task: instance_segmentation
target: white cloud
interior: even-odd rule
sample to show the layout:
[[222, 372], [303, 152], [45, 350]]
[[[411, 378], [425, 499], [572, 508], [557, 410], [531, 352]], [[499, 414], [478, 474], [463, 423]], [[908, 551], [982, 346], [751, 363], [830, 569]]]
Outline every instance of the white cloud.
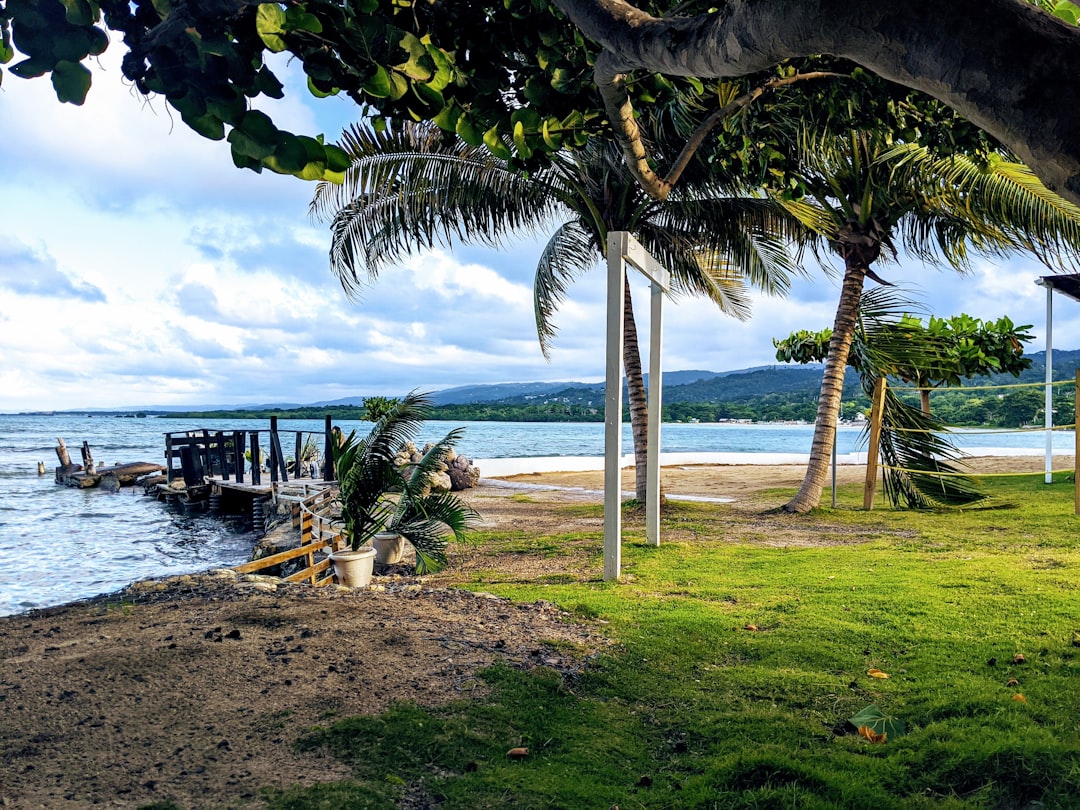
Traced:
[[[550, 363], [541, 355], [534, 326], [532, 278], [545, 238], [524, 239], [501, 252], [473, 246], [426, 252], [387, 269], [354, 302], [347, 299], [327, 266], [328, 231], [306, 219], [313, 186], [294, 179], [233, 169], [226, 144], [208, 142], [189, 132], [158, 100], [149, 109], [122, 84], [113, 54], [106, 58], [84, 108], [56, 103], [49, 82], [8, 77], [0, 91], [0, 127], [6, 142], [0, 157], [0, 193], [6, 201], [0, 237], [0, 410], [192, 403], [308, 402], [351, 395], [398, 394], [411, 389], [518, 380], [599, 380], [604, 374], [605, 274], [602, 264], [575, 281], [558, 313]], [[816, 329], [831, 325], [840, 285], [814, 265], [786, 299], [756, 296], [751, 321], [720, 316], [710, 302], [688, 299], [665, 303], [663, 343], [666, 369], [730, 369], [775, 363], [771, 341], [799, 328]], [[977, 262], [967, 278], [904, 261], [887, 269], [888, 279], [919, 284], [926, 304], [938, 315], [968, 314], [1034, 324], [1036, 350], [1043, 347], [1045, 293], [1032, 282], [1047, 271], [1033, 261]], [[275, 65], [291, 96], [273, 115], [294, 131], [324, 131], [331, 140], [356, 111], [340, 99], [308, 105], [291, 92], [303, 84], [295, 66]], [[1055, 304], [1055, 346], [1080, 347], [1080, 307], [1059, 295]], [[635, 309], [643, 351], [648, 347], [648, 291], [635, 279]]]

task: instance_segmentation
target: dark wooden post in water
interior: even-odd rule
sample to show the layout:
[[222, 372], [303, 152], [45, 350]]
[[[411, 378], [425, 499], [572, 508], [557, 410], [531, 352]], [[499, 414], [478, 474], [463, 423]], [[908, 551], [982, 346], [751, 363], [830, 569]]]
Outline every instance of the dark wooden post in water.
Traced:
[[173, 448], [172, 437], [170, 433], [165, 433], [165, 442], [166, 446], [165, 450], [166, 466], [166, 482], [171, 483], [173, 476]]
[[60, 465], [60, 469], [58, 470], [57, 481], [60, 481], [60, 475], [66, 475], [78, 470], [78, 466], [73, 464], [70, 457], [64, 441], [62, 437], [57, 438], [58, 445], [55, 449]]
[[276, 416], [270, 416], [269, 458], [270, 478], [272, 483], [278, 482], [278, 469], [280, 450], [278, 439], [278, 420]]
[[323, 477], [324, 481], [331, 481], [335, 480], [335, 476], [333, 459], [332, 432], [332, 419], [331, 415], [326, 415], [325, 419]]
[[202, 459], [198, 447], [191, 444], [186, 444], [180, 448], [180, 457], [183, 476], [186, 485], [190, 487], [198, 485], [203, 483], [203, 477], [204, 469], [201, 463]]
[[229, 476], [229, 472], [224, 433], [219, 430], [215, 435], [217, 446], [217, 452], [221, 475], [223, 480], [228, 480]]
[[278, 429], [278, 421], [277, 417], [271, 417], [270, 444], [271, 442], [271, 480], [274, 482], [278, 481], [280, 476], [281, 481], [287, 483], [289, 479], [285, 460], [280, 441], [280, 435]]
[[202, 465], [206, 475], [213, 475], [213, 456], [211, 450], [211, 435], [208, 429], [201, 429], [202, 441], [197, 443], [202, 460]]
[[261, 485], [261, 469], [259, 443], [259, 432], [256, 430], [251, 432], [251, 447], [252, 469], [252, 484], [257, 485]]
[[234, 451], [235, 479], [237, 483], [243, 483], [245, 474], [245, 455], [246, 433], [243, 431], [235, 431], [233, 435]]
[[88, 442], [84, 441], [82, 445], [82, 449], [81, 451], [83, 463], [83, 467], [86, 472], [92, 474], [96, 472], [94, 462]]

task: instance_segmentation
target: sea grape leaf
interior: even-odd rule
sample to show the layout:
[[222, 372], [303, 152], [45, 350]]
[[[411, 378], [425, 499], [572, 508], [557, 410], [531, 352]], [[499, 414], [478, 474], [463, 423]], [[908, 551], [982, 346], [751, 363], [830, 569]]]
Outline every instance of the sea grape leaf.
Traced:
[[91, 25], [96, 19], [95, 11], [87, 0], [60, 0], [65, 9], [65, 18], [67, 22], [73, 25], [82, 27]]
[[391, 84], [389, 74], [383, 66], [377, 65], [374, 75], [369, 78], [365, 83], [363, 88], [366, 93], [376, 98], [385, 98], [390, 96], [391, 90]]
[[455, 128], [456, 134], [469, 145], [476, 146], [483, 142], [483, 135], [473, 124], [467, 115], [463, 114], [458, 119]]
[[[886, 715], [875, 705], [868, 705], [847, 721], [857, 729], [861, 735], [874, 742], [883, 742], [887, 739], [895, 739], [906, 734], [906, 723], [901, 719]], [[880, 739], [874, 739], [867, 733], [862, 732], [864, 728]]]
[[264, 3], [259, 5], [256, 15], [256, 30], [260, 38], [269, 50], [273, 52], [282, 52], [287, 48], [282, 36], [286, 19], [286, 12], [276, 3]]
[[44, 75], [50, 68], [50, 60], [37, 57], [30, 57], [15, 64], [9, 69], [11, 73], [22, 78], [32, 78]]
[[489, 151], [496, 157], [503, 160], [511, 160], [512, 153], [499, 136], [497, 125], [484, 133], [483, 140]]
[[881, 679], [888, 679], [892, 676], [879, 669], [875, 668], [871, 668], [867, 670], [867, 675], [874, 678]]
[[57, 63], [52, 72], [52, 82], [58, 99], [63, 102], [79, 105], [83, 104], [91, 84], [91, 72], [79, 62], [63, 60]]

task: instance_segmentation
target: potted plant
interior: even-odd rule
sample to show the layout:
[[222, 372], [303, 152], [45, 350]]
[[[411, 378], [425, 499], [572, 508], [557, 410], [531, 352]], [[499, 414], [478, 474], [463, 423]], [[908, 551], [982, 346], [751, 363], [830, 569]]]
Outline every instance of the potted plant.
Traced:
[[374, 562], [374, 550], [366, 544], [385, 534], [398, 535], [410, 544], [416, 553], [416, 573], [439, 571], [446, 563], [447, 534], [453, 534], [460, 542], [466, 529], [479, 515], [454, 493], [432, 491], [429, 484], [432, 473], [437, 472], [462, 434], [463, 428], [455, 429], [431, 447], [415, 465], [400, 468], [395, 462], [398, 452], [414, 438], [430, 412], [431, 400], [422, 393], [413, 392], [385, 410], [365, 437], [358, 438], [354, 430], [346, 438], [336, 429], [337, 435], [331, 443], [339, 489], [340, 521], [350, 550], [331, 554], [336, 573], [341, 557], [357, 557], [366, 568], [368, 579]]

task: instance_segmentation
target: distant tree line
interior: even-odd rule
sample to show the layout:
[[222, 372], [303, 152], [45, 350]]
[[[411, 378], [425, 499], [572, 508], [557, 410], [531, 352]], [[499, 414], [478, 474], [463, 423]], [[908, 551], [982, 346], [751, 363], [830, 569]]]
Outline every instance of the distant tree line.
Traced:
[[[821, 368], [780, 366], [664, 387], [662, 419], [669, 422], [741, 420], [760, 421], [814, 421]], [[520, 396], [494, 402], [437, 405], [432, 410], [432, 419], [450, 421], [562, 422], [603, 422], [603, 392], [595, 387], [572, 387], [543, 397]], [[1043, 423], [1043, 388], [1003, 388], [986, 390], [936, 389], [931, 396], [933, 409], [947, 425], [1012, 428]], [[160, 416], [190, 419], [280, 418], [321, 420], [328, 414], [336, 421], [364, 420], [386, 398], [372, 397], [364, 400], [365, 405], [307, 406], [298, 408], [197, 411], [164, 414]], [[970, 379], [968, 386], [1003, 385], [1040, 382], [1046, 373], [1041, 356], [1036, 354], [1033, 364], [1017, 377], [1006, 373]], [[870, 405], [851, 369], [844, 390], [841, 419], [851, 419], [859, 412], [867, 413]], [[1072, 424], [1075, 407], [1073, 386], [1066, 385], [1055, 388], [1055, 425]], [[1055, 350], [1054, 379], [1071, 380], [1080, 364], [1080, 351]], [[893, 385], [902, 389], [905, 385], [897, 379]]]

